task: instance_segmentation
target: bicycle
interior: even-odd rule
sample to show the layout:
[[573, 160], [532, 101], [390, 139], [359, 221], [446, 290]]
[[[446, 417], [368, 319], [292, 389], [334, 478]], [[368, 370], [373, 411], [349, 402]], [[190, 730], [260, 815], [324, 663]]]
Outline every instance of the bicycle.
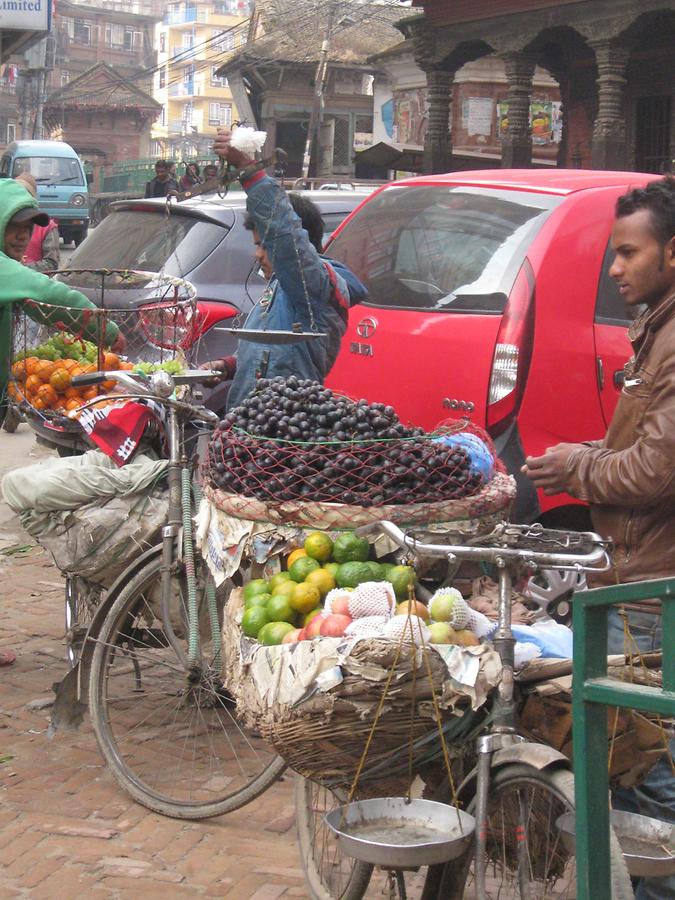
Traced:
[[116, 782], [139, 803], [164, 815], [188, 819], [200, 819], [228, 813], [256, 798], [275, 782], [286, 767], [282, 759], [238, 723], [235, 708], [221, 681], [221, 612], [231, 582], [217, 593], [206, 566], [194, 549], [192, 537], [193, 502], [199, 503], [200, 490], [194, 479], [194, 462], [186, 457], [185, 429], [188, 422], [197, 422], [208, 431], [218, 423], [218, 417], [206, 408], [172, 397], [176, 385], [192, 385], [214, 374], [199, 370], [173, 376], [158, 371], [148, 379], [127, 372], [98, 372], [74, 377], [75, 384], [90, 385], [113, 379], [128, 392], [123, 398], [149, 399], [162, 406], [167, 413], [168, 473], [169, 507], [160, 543], [140, 555], [114, 583], [92, 618], [79, 668], [80, 682], [89, 668], [89, 709], [97, 742]]
[[[518, 697], [514, 677], [514, 640], [511, 628], [511, 584], [520, 573], [545, 566], [553, 570], [589, 571], [606, 569], [609, 564], [605, 542], [596, 534], [555, 531], [535, 526], [500, 525], [488, 536], [474, 538], [463, 545], [422, 543], [389, 522], [379, 522], [357, 528], [357, 535], [384, 534], [412, 560], [429, 558], [446, 559], [453, 576], [463, 560], [494, 564], [498, 571], [500, 607], [493, 643], [502, 661], [502, 679], [474, 733], [456, 780], [459, 805], [477, 819], [475, 838], [461, 857], [449, 863], [429, 866], [426, 871], [392, 870], [391, 891], [398, 885], [400, 898], [418, 896], [424, 900], [457, 900], [468, 895], [484, 899], [576, 897], [575, 858], [566, 850], [555, 822], [566, 812], [574, 812], [574, 782], [568, 758], [547, 745], [534, 743], [518, 731]], [[299, 778], [296, 791], [298, 838], [307, 882], [314, 900], [358, 900], [366, 893], [374, 868], [368, 861], [351, 859], [342, 852], [325, 820], [326, 814], [343, 806], [347, 795]], [[631, 884], [618, 841], [611, 835], [612, 895], [615, 900], [633, 897]], [[448, 778], [436, 786], [434, 799], [452, 803]]]

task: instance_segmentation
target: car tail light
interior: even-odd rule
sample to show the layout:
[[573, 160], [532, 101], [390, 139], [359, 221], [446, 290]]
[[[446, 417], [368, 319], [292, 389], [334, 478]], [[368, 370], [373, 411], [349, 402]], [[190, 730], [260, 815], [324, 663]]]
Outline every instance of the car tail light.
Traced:
[[534, 331], [535, 307], [535, 278], [530, 263], [526, 258], [519, 272], [505, 308], [495, 344], [488, 394], [486, 424], [489, 432], [493, 438], [505, 431], [513, 421], [519, 410], [524, 392], [532, 354]]

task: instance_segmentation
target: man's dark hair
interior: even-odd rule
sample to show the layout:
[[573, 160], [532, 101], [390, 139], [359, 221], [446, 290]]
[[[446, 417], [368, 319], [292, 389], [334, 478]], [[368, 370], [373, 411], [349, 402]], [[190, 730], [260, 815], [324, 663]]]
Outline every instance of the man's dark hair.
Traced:
[[[324, 224], [321, 213], [314, 202], [296, 193], [290, 192], [287, 196], [292, 207], [301, 220], [302, 227], [307, 231], [310, 241], [320, 254], [322, 251]], [[245, 228], [250, 231], [255, 230], [255, 223], [250, 215], [246, 213], [245, 222]]]
[[165, 160], [157, 160], [155, 163], [155, 169], [156, 171], [162, 168], [166, 169], [167, 171], [169, 168], [169, 163]]
[[664, 246], [675, 236], [675, 178], [669, 175], [659, 180], [649, 183], [646, 187], [635, 189], [619, 197], [616, 207], [617, 218], [621, 218], [642, 210], [649, 210], [653, 231], [658, 241]]
[[205, 176], [209, 175], [214, 176], [218, 174], [218, 169], [217, 165], [213, 164], [207, 164], [204, 168], [204, 174]]

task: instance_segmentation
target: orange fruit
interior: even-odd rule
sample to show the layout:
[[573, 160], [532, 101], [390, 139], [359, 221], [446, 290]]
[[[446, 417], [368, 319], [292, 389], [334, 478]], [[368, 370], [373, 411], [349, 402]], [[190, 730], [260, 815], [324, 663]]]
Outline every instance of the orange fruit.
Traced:
[[59, 366], [66, 369], [67, 371], [71, 371], [77, 365], [77, 361], [71, 358], [67, 358], [60, 361]]
[[84, 371], [82, 367], [81, 367], [76, 363], [75, 365], [70, 368], [70, 371], [71, 377], [75, 377], [76, 375], [80, 375], [84, 373]]
[[64, 395], [67, 400], [75, 399], [79, 401], [81, 394], [81, 390], [76, 387], [70, 386], [65, 390]]
[[131, 370], [134, 368], [134, 364], [130, 362], [126, 361], [121, 361], [120, 364], [120, 369], [127, 371]]
[[66, 411], [71, 411], [80, 407], [80, 399], [71, 399], [66, 402], [65, 407]]
[[120, 368], [120, 360], [118, 356], [111, 352], [107, 351], [102, 354], [103, 358], [102, 361], [103, 365], [103, 369], [108, 371], [117, 370]]
[[303, 546], [308, 556], [317, 560], [322, 563], [327, 562], [331, 558], [333, 547], [333, 540], [326, 534], [319, 531], [312, 531], [306, 538]]
[[102, 387], [105, 392], [111, 392], [115, 390], [118, 386], [116, 380], [107, 380], [102, 383]]
[[320, 592], [317, 586], [304, 582], [297, 585], [293, 594], [289, 601], [292, 609], [303, 614], [307, 613], [314, 609], [319, 603], [320, 599]]
[[38, 365], [43, 361], [36, 357], [29, 357], [25, 359], [25, 371], [27, 375], [35, 374]]
[[91, 400], [97, 397], [98, 393], [97, 387], [93, 386], [84, 389], [81, 393], [81, 397], [83, 401]]
[[46, 406], [52, 406], [58, 403], [58, 397], [56, 392], [52, 386], [48, 384], [42, 384], [37, 391], [37, 399], [42, 400]]
[[287, 566], [290, 570], [290, 566], [299, 558], [307, 556], [307, 553], [304, 548], [297, 548], [290, 553], [287, 560]]
[[32, 404], [33, 408], [39, 411], [45, 410], [47, 409], [47, 405], [41, 398], [37, 397], [32, 400]]
[[48, 383], [52, 374], [56, 368], [56, 364], [52, 361], [48, 360], [40, 360], [39, 364], [36, 368], [36, 374], [39, 376], [43, 383]]
[[71, 385], [71, 376], [67, 369], [61, 368], [56, 368], [53, 372], [49, 380], [50, 385], [54, 388], [54, 390], [60, 393], [64, 393]]
[[309, 573], [306, 578], [304, 583], [311, 585], [317, 588], [322, 599], [331, 590], [336, 587], [336, 581], [332, 574], [323, 567]]
[[32, 394], [36, 393], [38, 389], [42, 386], [42, 380], [38, 375], [34, 374], [29, 374], [26, 380], [25, 386], [27, 394]]
[[88, 364], [81, 367], [83, 372], [81, 373], [87, 374], [85, 373], [90, 373], [97, 372], [98, 370], [95, 364], [91, 363]]
[[27, 374], [26, 371], [26, 360], [19, 360], [13, 364], [11, 371], [13, 376], [19, 381], [25, 380]]

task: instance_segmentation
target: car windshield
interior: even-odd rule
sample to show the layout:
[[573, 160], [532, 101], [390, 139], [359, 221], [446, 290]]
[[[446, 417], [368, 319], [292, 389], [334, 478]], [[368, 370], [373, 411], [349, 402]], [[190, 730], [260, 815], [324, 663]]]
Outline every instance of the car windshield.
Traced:
[[330, 244], [329, 253], [349, 266], [369, 289], [369, 305], [457, 312], [501, 313], [528, 248], [543, 222], [563, 198], [530, 192], [498, 189], [489, 187], [434, 185], [408, 186], [391, 185], [368, 202]]
[[41, 156], [21, 157], [15, 159], [13, 169], [13, 178], [23, 173], [32, 174], [38, 184], [60, 185], [64, 184], [74, 186], [85, 187], [86, 183], [82, 169], [78, 160], [73, 158]]
[[205, 259], [228, 233], [228, 228], [189, 216], [179, 215], [167, 216], [162, 208], [156, 212], [124, 210], [115, 211], [90, 233], [86, 240], [71, 257], [69, 267], [79, 269], [98, 269], [102, 268], [129, 269], [157, 272], [183, 277]]

